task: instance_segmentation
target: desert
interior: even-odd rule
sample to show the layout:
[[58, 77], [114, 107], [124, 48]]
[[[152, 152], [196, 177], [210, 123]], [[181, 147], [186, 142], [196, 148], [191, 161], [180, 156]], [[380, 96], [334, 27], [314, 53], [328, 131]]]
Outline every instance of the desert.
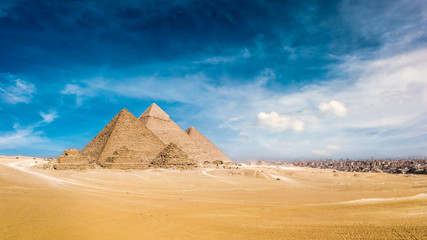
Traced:
[[425, 226], [427, 219], [427, 175], [395, 175], [383, 173], [362, 173], [336, 172], [332, 170], [297, 167], [244, 167], [240, 169], [206, 168], [187, 171], [166, 169], [132, 170], [99, 169], [58, 171], [40, 168], [45, 160], [22, 157], [0, 157], [0, 194], [1, 198], [0, 213], [1, 239], [8, 239], [424, 239], [427, 233]]

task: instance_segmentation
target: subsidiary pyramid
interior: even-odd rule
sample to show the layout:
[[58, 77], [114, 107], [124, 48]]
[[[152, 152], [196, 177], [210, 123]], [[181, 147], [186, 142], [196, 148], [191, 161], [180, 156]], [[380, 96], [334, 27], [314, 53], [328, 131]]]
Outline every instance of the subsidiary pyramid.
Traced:
[[167, 145], [171, 143], [174, 143], [187, 154], [189, 158], [193, 159], [200, 163], [204, 163], [205, 161], [212, 162], [215, 160], [198, 144], [169, 117], [160, 107], [153, 103], [138, 119], [160, 139], [163, 143]]
[[229, 163], [233, 162], [218, 148], [201, 133], [195, 128], [191, 127], [186, 130], [187, 134], [203, 148], [206, 152], [212, 156], [214, 160], [218, 160], [224, 163], [228, 162]]
[[153, 161], [152, 164], [155, 167], [165, 168], [188, 169], [196, 168], [198, 165], [196, 161], [190, 158], [188, 158], [188, 155], [179, 148], [176, 144], [172, 143], [171, 143], [163, 149], [157, 156]]
[[91, 163], [96, 163], [102, 166], [106, 161], [110, 164], [137, 164], [146, 163], [147, 165], [167, 146], [157, 137], [143, 124], [133, 115], [126, 109], [124, 109], [118, 113], [86, 147], [81, 151], [81, 155], [87, 157]]

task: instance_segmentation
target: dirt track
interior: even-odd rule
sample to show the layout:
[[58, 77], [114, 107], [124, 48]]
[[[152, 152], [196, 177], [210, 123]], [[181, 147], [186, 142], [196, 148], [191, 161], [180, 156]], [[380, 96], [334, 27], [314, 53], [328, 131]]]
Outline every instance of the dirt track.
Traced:
[[427, 176], [335, 172], [328, 170], [297, 168], [286, 169], [260, 168], [232, 170], [204, 169], [184, 172], [171, 170], [122, 171], [118, 170], [63, 171], [45, 170], [32, 167], [35, 161], [31, 158], [5, 158], [0, 158], [0, 239], [420, 239], [427, 238]]

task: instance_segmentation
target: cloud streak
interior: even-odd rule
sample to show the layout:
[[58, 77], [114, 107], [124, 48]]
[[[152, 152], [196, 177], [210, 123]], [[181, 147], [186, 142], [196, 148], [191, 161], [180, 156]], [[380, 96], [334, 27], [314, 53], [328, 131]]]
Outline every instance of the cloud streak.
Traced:
[[14, 75], [6, 73], [2, 73], [4, 74], [0, 74], [0, 81], [1, 79], [0, 88], [0, 96], [4, 102], [11, 104], [24, 103], [29, 103], [31, 100], [36, 89], [34, 85], [19, 78]]

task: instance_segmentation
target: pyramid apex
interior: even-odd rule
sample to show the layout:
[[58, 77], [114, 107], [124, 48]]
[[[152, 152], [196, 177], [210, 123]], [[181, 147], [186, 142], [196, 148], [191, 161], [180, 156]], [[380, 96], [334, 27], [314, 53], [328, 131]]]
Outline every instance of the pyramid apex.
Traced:
[[195, 127], [191, 126], [186, 130], [187, 134], [189, 134], [193, 133], [197, 131], [198, 133], [198, 131]]
[[118, 116], [131, 116], [136, 117], [127, 109], [125, 108], [121, 110], [117, 115]]
[[169, 115], [160, 108], [157, 104], [153, 103], [152, 103], [148, 109], [138, 118], [140, 119], [146, 117], [152, 117], [164, 120], [170, 120], [170, 119]]

